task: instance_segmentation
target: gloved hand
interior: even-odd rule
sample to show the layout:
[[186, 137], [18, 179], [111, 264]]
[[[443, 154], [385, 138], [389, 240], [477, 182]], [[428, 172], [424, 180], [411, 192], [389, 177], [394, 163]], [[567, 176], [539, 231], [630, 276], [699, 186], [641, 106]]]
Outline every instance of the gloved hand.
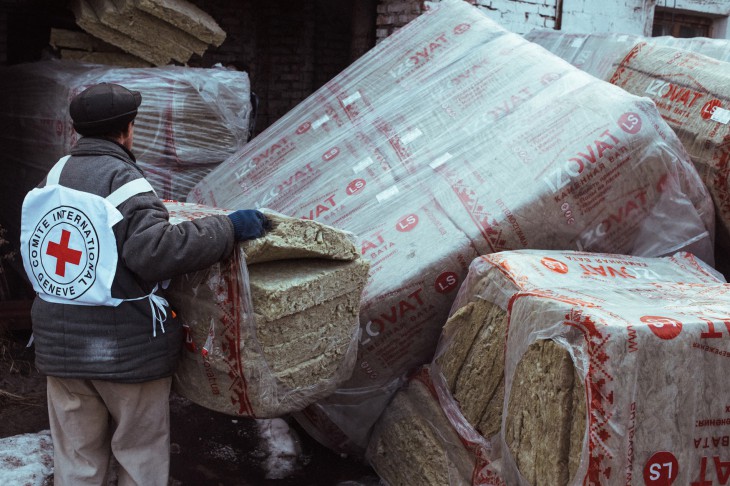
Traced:
[[236, 241], [245, 241], [263, 236], [267, 230], [271, 228], [271, 223], [265, 215], [257, 210], [248, 209], [244, 210], [238, 210], [227, 215], [232, 222], [234, 227], [234, 235]]

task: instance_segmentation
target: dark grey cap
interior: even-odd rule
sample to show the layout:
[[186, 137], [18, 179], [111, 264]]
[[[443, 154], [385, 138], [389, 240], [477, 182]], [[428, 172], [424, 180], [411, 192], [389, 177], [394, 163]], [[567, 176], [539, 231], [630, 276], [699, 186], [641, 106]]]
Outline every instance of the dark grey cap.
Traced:
[[137, 110], [141, 103], [142, 98], [139, 92], [129, 90], [121, 85], [109, 83], [100, 83], [87, 88], [72, 99], [69, 110], [75, 130], [82, 135], [94, 135], [102, 134], [125, 128], [137, 115]]

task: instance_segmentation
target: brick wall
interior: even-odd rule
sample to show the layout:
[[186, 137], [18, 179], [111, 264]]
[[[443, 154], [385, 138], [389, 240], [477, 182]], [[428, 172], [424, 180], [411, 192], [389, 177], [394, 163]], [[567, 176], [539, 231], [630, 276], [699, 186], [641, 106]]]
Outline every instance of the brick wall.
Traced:
[[420, 0], [379, 0], [377, 7], [376, 30], [376, 38], [378, 43], [389, 36], [399, 28], [419, 16], [425, 9], [424, 1]]
[[193, 58], [189, 64], [207, 67], [219, 62], [225, 64], [234, 62], [249, 74], [253, 92], [258, 96], [260, 101], [255, 133], [259, 133], [285, 114], [350, 64], [351, 16], [350, 3], [339, 0], [269, 0], [265, 2], [253, 0], [241, 0], [234, 2], [226, 0], [192, 0], [195, 4], [212, 16], [227, 33], [227, 38], [220, 47], [209, 49], [202, 58]]
[[[534, 28], [559, 28], [561, 19], [559, 4], [563, 0], [464, 0], [479, 7], [491, 18], [509, 30], [518, 33], [525, 33]], [[376, 36], [378, 42], [382, 40], [419, 15], [426, 9], [425, 2], [418, 0], [379, 0], [377, 8], [377, 25]], [[435, 3], [440, 0], [431, 0]]]

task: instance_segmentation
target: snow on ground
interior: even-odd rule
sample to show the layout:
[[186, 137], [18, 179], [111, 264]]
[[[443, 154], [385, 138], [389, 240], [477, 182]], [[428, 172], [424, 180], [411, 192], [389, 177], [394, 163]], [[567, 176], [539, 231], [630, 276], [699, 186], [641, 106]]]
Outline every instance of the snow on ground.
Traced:
[[288, 477], [291, 473], [297, 470], [300, 466], [298, 459], [301, 453], [301, 449], [296, 432], [290, 428], [286, 421], [280, 418], [264, 419], [257, 420], [257, 424], [263, 447], [267, 450], [268, 456], [262, 465], [265, 469], [267, 479], [279, 479]]
[[46, 430], [33, 434], [24, 434], [0, 439], [0, 485], [7, 486], [42, 486], [46, 478], [53, 473], [53, 446], [50, 431]]

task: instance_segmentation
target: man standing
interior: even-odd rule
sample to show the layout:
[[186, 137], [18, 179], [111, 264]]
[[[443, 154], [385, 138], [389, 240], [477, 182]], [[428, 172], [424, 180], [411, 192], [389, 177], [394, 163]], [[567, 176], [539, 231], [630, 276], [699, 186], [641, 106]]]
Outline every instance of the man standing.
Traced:
[[178, 275], [203, 269], [232, 254], [234, 242], [263, 236], [269, 223], [258, 210], [238, 210], [226, 216], [213, 216], [175, 225], [168, 223], [168, 212], [136, 164], [132, 151], [135, 119], [142, 95], [115, 84], [103, 83], [89, 87], [71, 100], [70, 113], [75, 129], [82, 137], [74, 148], [52, 168], [44, 182], [26, 196], [22, 211], [21, 248], [25, 268], [38, 295], [33, 305], [32, 316], [37, 368], [47, 376], [49, 418], [54, 447], [55, 485], [105, 485], [111, 453], [120, 465], [118, 485], [168, 485], [170, 444], [169, 394], [183, 339], [180, 325], [159, 292], [167, 280]]

